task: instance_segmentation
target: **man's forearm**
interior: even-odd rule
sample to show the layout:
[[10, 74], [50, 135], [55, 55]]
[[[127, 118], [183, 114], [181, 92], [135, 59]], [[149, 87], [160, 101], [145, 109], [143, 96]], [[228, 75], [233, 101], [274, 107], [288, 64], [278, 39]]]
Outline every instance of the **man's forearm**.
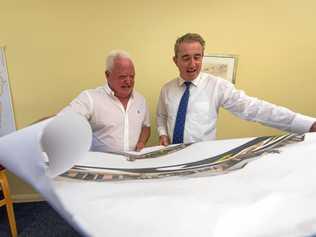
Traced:
[[142, 143], [146, 144], [150, 136], [151, 130], [151, 128], [149, 127], [143, 127], [140, 135], [138, 143], [139, 142], [144, 142]]
[[151, 131], [150, 127], [143, 127], [137, 143], [136, 146], [135, 150], [138, 151], [140, 151], [143, 147], [144, 149], [144, 147], [148, 140], [150, 136]]

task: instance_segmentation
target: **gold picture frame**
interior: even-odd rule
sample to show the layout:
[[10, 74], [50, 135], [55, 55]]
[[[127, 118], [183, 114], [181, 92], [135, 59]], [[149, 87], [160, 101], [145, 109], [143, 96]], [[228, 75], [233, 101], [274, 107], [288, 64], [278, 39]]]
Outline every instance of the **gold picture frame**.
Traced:
[[238, 57], [237, 55], [229, 54], [208, 54], [203, 57], [202, 67], [202, 71], [225, 79], [229, 81], [234, 84], [236, 83], [236, 73], [237, 69]]

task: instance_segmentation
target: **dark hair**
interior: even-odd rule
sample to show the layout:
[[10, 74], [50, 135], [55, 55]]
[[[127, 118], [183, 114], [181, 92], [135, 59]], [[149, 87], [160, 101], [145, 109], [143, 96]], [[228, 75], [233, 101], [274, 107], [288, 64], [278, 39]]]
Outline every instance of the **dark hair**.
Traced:
[[204, 52], [205, 44], [205, 42], [201, 35], [200, 35], [196, 33], [186, 33], [186, 34], [178, 38], [177, 38], [176, 42], [174, 46], [174, 50], [175, 56], [176, 58], [179, 48], [180, 44], [186, 42], [196, 42], [200, 43], [203, 49], [203, 53]]

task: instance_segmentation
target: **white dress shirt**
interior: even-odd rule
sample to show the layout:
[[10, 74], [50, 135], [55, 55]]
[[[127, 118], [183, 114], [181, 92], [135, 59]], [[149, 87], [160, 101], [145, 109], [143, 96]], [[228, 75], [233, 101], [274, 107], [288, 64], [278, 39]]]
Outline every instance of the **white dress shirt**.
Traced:
[[[286, 108], [274, 105], [256, 98], [247, 96], [244, 92], [235, 88], [233, 84], [226, 80], [201, 72], [199, 76], [193, 81], [190, 87], [190, 96], [188, 104], [184, 133], [184, 142], [195, 142], [209, 140], [214, 140], [216, 137], [216, 125], [219, 109], [221, 106], [241, 118], [264, 124], [272, 127], [290, 132], [299, 133], [303, 133], [308, 132], [313, 123], [316, 119], [311, 117], [296, 113]], [[157, 127], [159, 136], [166, 135], [172, 140], [175, 123], [179, 102], [185, 89], [184, 80], [179, 77], [167, 83], [162, 87], [157, 109]]]
[[88, 119], [92, 128], [93, 134], [93, 140], [91, 150], [104, 152], [109, 151], [125, 151], [134, 150], [139, 138], [143, 126], [144, 127], [150, 127], [150, 120], [149, 111], [144, 97], [134, 90], [128, 102], [126, 111], [118, 98], [114, 96], [114, 92], [109, 87], [107, 83], [105, 86], [94, 89], [85, 90], [66, 107], [62, 112], [69, 110], [79, 113]]

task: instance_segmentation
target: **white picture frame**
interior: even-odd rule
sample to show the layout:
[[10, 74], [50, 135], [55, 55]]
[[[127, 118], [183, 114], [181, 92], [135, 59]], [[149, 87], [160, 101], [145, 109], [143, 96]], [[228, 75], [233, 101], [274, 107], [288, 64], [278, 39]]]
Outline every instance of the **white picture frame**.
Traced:
[[229, 81], [234, 84], [236, 83], [236, 72], [237, 68], [238, 56], [237, 55], [229, 54], [208, 54], [203, 57], [202, 66], [202, 71], [225, 79]]
[[10, 88], [9, 81], [8, 71], [7, 69], [5, 53], [5, 47], [0, 47], [0, 137], [8, 134], [14, 131], [16, 131], [16, 128], [13, 108]]

